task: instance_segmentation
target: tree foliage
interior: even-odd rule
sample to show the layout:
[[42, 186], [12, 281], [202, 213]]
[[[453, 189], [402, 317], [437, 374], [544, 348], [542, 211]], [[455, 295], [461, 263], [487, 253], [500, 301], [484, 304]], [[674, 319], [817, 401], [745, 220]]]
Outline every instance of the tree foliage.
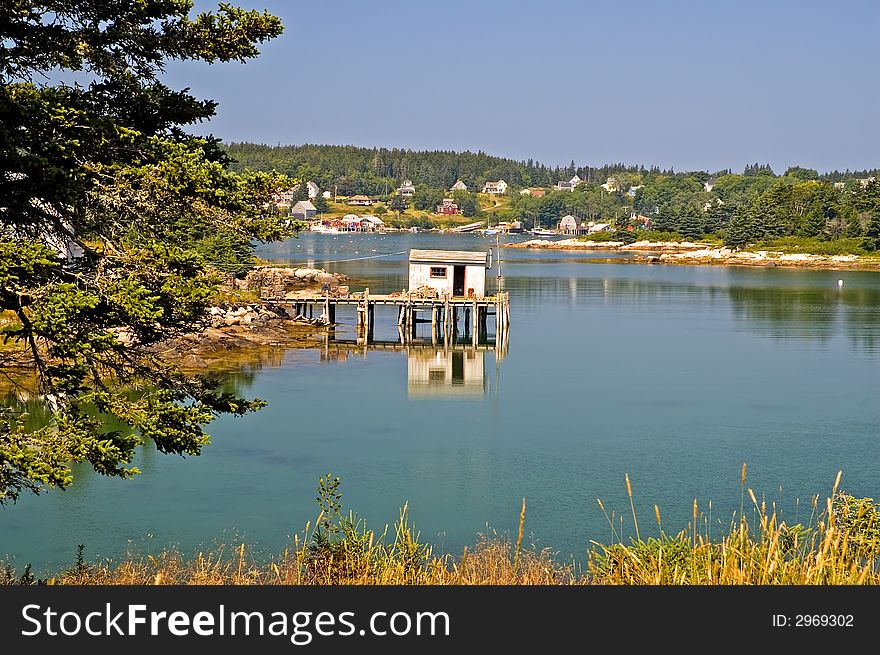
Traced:
[[[290, 230], [276, 218], [263, 217], [262, 208], [273, 192], [291, 182], [282, 175], [269, 172], [232, 173], [226, 155], [214, 139], [189, 136], [184, 127], [213, 116], [216, 104], [167, 87], [158, 78], [170, 59], [212, 62], [244, 61], [258, 54], [258, 44], [281, 34], [281, 21], [265, 12], [247, 11], [222, 3], [218, 11], [190, 17], [190, 0], [56, 0], [42, 3], [9, 0], [0, 7], [0, 311], [13, 318], [4, 330], [4, 370], [24, 354], [38, 381], [40, 395], [53, 410], [50, 419], [37, 429], [26, 429], [24, 412], [8, 404], [0, 415], [0, 501], [13, 500], [23, 491], [70, 484], [72, 462], [88, 462], [100, 473], [125, 477], [137, 472], [130, 464], [135, 448], [147, 437], [163, 452], [195, 456], [210, 439], [203, 429], [218, 413], [240, 414], [259, 407], [262, 402], [242, 400], [204, 378], [187, 376], [153, 354], [156, 344], [200, 328], [216, 290], [218, 271], [240, 273], [251, 259], [250, 240], [281, 238]], [[77, 83], [58, 82], [59, 72]]]

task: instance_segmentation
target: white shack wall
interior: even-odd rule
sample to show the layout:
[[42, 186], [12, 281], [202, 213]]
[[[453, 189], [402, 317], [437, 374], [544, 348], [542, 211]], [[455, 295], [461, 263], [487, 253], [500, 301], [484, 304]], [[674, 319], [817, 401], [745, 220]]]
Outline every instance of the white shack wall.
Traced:
[[[454, 264], [438, 263], [410, 263], [409, 274], [409, 289], [414, 290], [420, 287], [428, 286], [437, 290], [439, 294], [447, 294], [452, 295], [454, 279]], [[465, 294], [472, 288], [476, 296], [485, 296], [485, 288], [486, 268], [482, 265], [465, 265], [465, 282], [464, 286]], [[430, 274], [431, 267], [442, 267], [447, 269], [445, 278], [432, 278]]]

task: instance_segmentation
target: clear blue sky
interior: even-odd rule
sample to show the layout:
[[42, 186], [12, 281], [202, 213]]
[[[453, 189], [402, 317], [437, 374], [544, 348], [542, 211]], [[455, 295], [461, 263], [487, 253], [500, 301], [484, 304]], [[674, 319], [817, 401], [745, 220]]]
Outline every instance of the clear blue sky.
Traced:
[[[219, 101], [218, 117], [199, 129], [227, 140], [290, 144], [312, 143], [478, 151], [553, 164], [597, 165], [613, 162], [653, 164], [678, 170], [732, 168], [739, 171], [748, 162], [770, 163], [777, 174], [793, 163], [822, 170], [880, 168], [880, 3], [875, 0], [642, 0], [593, 2], [589, 0], [495, 1], [299, 0], [232, 1], [239, 6], [266, 9], [283, 18], [285, 34], [264, 46], [261, 57], [244, 65], [175, 63], [169, 67], [165, 81]], [[199, 0], [198, 10], [213, 5]]]

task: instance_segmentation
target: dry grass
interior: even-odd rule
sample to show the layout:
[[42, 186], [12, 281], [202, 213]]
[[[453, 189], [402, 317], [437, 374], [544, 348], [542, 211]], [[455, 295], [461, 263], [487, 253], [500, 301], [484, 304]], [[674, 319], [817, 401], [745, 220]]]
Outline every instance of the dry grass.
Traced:
[[[44, 582], [51, 584], [147, 585], [557, 585], [588, 584], [611, 585], [839, 585], [880, 583], [878, 544], [880, 533], [880, 507], [870, 499], [856, 499], [839, 491], [837, 482], [824, 504], [813, 498], [813, 512], [808, 525], [789, 525], [778, 519], [774, 509], [758, 503], [753, 491], [745, 487], [745, 466], [742, 475], [742, 498], [751, 501], [750, 518], [744, 508], [719, 539], [709, 539], [710, 519], [694, 501], [691, 525], [671, 537], [663, 531], [659, 507], [653, 507], [660, 537], [631, 539], [629, 543], [593, 544], [585, 570], [555, 561], [548, 550], [522, 549], [522, 534], [526, 516], [524, 500], [515, 544], [504, 538], [481, 538], [472, 549], [465, 549], [459, 557], [434, 555], [430, 546], [421, 542], [404, 506], [397, 523], [380, 535], [364, 528], [356, 515], [342, 516], [338, 478], [323, 477], [319, 489], [320, 516], [284, 552], [270, 562], [255, 560], [244, 544], [187, 559], [174, 550], [157, 556], [131, 557], [116, 565], [87, 565], [80, 556], [70, 569]], [[20, 577], [7, 568], [6, 576], [0, 571], [0, 584], [35, 583], [28, 570]], [[627, 493], [632, 500], [632, 487], [627, 476]], [[638, 520], [631, 502], [633, 525]]]

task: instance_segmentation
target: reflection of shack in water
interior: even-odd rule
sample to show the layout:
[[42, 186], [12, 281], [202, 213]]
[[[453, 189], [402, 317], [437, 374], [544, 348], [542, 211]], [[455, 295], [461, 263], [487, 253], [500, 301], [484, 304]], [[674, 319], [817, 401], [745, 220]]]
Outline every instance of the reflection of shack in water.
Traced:
[[486, 390], [485, 367], [485, 351], [469, 348], [460, 350], [428, 349], [412, 349], [407, 352], [407, 372], [408, 391], [410, 395], [452, 394], [457, 395], [483, 395]]

